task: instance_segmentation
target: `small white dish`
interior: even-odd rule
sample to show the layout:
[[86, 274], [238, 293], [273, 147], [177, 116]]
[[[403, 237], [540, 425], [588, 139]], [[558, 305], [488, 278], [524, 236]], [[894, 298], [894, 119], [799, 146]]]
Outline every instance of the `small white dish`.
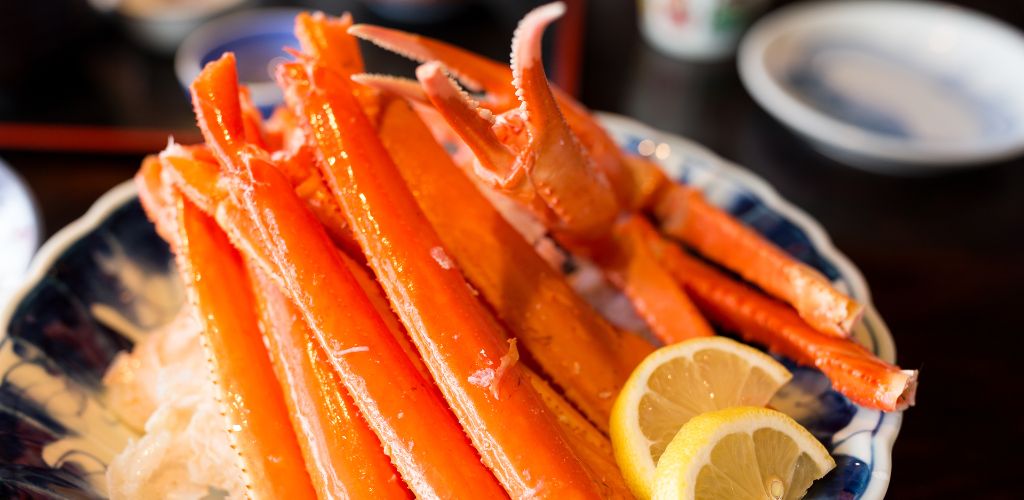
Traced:
[[21, 283], [34, 253], [40, 242], [40, 220], [35, 202], [28, 188], [18, 175], [0, 159], [0, 241], [5, 242], [0, 247], [0, 308], [4, 304]]
[[189, 33], [207, 20], [242, 7], [252, 0], [89, 0], [93, 7], [100, 12], [115, 12], [128, 33], [135, 41], [151, 50], [163, 54], [172, 53]]
[[777, 11], [759, 21], [743, 39], [739, 53], [739, 69], [742, 80], [754, 99], [783, 123], [809, 139], [823, 153], [853, 166], [884, 173], [917, 174], [947, 171], [951, 168], [982, 164], [1012, 157], [1024, 152], [1024, 37], [1019, 31], [995, 19], [961, 8], [939, 3], [906, 1], [832, 1], [796, 4]]

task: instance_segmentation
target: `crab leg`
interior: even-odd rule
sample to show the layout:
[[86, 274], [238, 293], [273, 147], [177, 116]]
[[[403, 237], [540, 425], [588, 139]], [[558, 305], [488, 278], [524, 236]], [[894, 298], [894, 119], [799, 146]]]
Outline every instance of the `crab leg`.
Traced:
[[768, 298], [745, 285], [732, 280], [716, 270], [694, 258], [650, 230], [646, 232], [649, 244], [667, 270], [681, 283], [699, 305], [717, 322], [740, 333], [746, 340], [763, 345], [804, 365], [816, 367], [829, 377], [835, 389], [857, 404], [886, 411], [902, 410], [913, 404], [917, 381], [917, 372], [900, 368], [879, 359], [862, 346], [849, 339], [828, 336], [810, 327], [793, 311], [781, 303]]
[[239, 454], [239, 462], [248, 494], [256, 498], [314, 498], [315, 494], [296, 438], [289, 424], [287, 409], [259, 333], [255, 317], [256, 308], [241, 259], [213, 221], [188, 201], [177, 199], [178, 263], [196, 313], [203, 326], [203, 338], [212, 374], [217, 384], [233, 447]]
[[[358, 46], [358, 39], [347, 32], [352, 25], [352, 16], [347, 12], [339, 18], [331, 18], [320, 12], [311, 14], [304, 12], [296, 15], [295, 32], [303, 52], [321, 62], [327, 67], [341, 75], [347, 77], [365, 71], [362, 56]], [[371, 121], [375, 121], [379, 108], [379, 97], [377, 91], [369, 87], [354, 86], [353, 92]]]
[[[167, 183], [175, 185], [182, 190], [206, 212], [213, 215], [219, 202], [225, 211], [241, 211], [236, 205], [222, 200], [229, 195], [219, 185], [219, 165], [206, 161], [209, 152], [205, 147], [199, 146], [186, 147], [174, 145], [161, 153], [159, 160], [167, 164], [168, 168], [164, 170], [169, 178]], [[420, 373], [429, 379], [429, 374], [394, 314], [387, 299], [369, 271], [342, 248], [337, 255], [356, 280], [396, 340]], [[340, 210], [329, 192], [304, 193], [297, 187], [296, 192], [332, 237], [340, 231], [347, 230], [347, 226], [337, 227], [331, 225], [339, 222], [334, 216], [322, 218], [324, 211], [341, 217]], [[161, 169], [158, 161], [156, 166], [145, 160], [137, 178], [139, 182], [150, 184], [140, 188], [143, 199], [156, 198], [164, 187]], [[260, 247], [255, 228], [228, 231], [237, 247], [252, 247], [255, 254]], [[273, 269], [270, 256], [264, 255], [261, 262], [264, 269]], [[147, 211], [158, 215], [162, 212], [147, 205]], [[234, 224], [241, 225], [247, 218], [239, 217]], [[162, 225], [157, 222], [158, 231]], [[358, 245], [352, 240], [350, 245]]]
[[531, 386], [523, 383], [523, 366], [503, 361], [510, 350], [452, 262], [412, 196], [353, 95], [345, 78], [312, 62], [283, 65], [279, 74], [289, 105], [303, 118], [318, 143], [324, 173], [352, 225], [370, 264], [427, 365], [484, 460], [512, 496], [569, 494], [593, 496], [600, 495], [587, 469], [566, 442], [566, 438]]
[[476, 188], [471, 181], [452, 161], [405, 101], [396, 100], [384, 105], [378, 132], [381, 140], [430, 223], [459, 268], [538, 364], [582, 411], [602, 429], [606, 428], [613, 398], [637, 362], [654, 348], [646, 343], [627, 344], [623, 337], [632, 335], [616, 331], [574, 292], [563, 276], [547, 264]]
[[713, 330], [680, 287], [662, 267], [650, 250], [643, 236], [643, 227], [649, 225], [641, 216], [633, 215], [615, 225], [611, 241], [595, 252], [595, 260], [609, 280], [627, 296], [658, 339], [669, 344], [697, 337], [715, 335]]
[[304, 438], [299, 442], [319, 498], [411, 498], [410, 494], [388, 458], [381, 449], [381, 443], [362, 418], [322, 348], [315, 342], [309, 342], [314, 336], [293, 304], [264, 273], [254, 266], [250, 266], [250, 275], [259, 307], [264, 338], [283, 389], [293, 427]]
[[499, 485], [483, 465], [456, 420], [430, 382], [423, 379], [392, 336], [350, 272], [345, 267], [323, 229], [295, 195], [288, 180], [259, 153], [238, 140], [242, 131], [237, 126], [238, 107], [232, 104], [236, 82], [233, 57], [229, 55], [208, 65], [193, 85], [199, 125], [212, 149], [225, 166], [225, 179], [217, 184], [231, 186], [233, 195], [243, 206], [233, 206], [229, 197], [217, 206], [218, 223], [230, 231], [250, 231], [249, 240], [257, 244], [238, 245], [259, 264], [270, 263], [266, 271], [293, 301], [331, 361], [367, 423], [382, 442], [403, 478], [416, 495], [427, 498], [504, 497]]
[[332, 69], [346, 76], [363, 72], [364, 68], [362, 56], [358, 46], [358, 40], [347, 32], [353, 24], [351, 15], [347, 12], [337, 18], [331, 18], [320, 12], [311, 13], [301, 12], [295, 18], [295, 32], [304, 53], [322, 61]]
[[244, 86], [239, 86], [239, 103], [242, 109], [244, 133], [247, 141], [257, 145], [262, 148], [266, 146], [262, 129], [262, 118], [260, 112], [253, 102], [248, 87]]
[[[598, 261], [612, 282], [626, 293], [657, 336], [665, 342], [676, 342], [695, 336], [710, 335], [714, 333], [678, 286], [664, 273], [644, 249], [643, 245], [634, 243], [628, 232], [618, 231], [609, 239], [583, 247], [599, 256]], [[428, 63], [417, 69], [417, 74], [427, 94], [441, 113], [456, 130], [463, 128], [468, 131], [461, 137], [483, 163], [499, 164], [503, 161], [512, 166], [516, 162], [487, 125], [487, 121], [442, 72], [437, 63]], [[502, 160], [494, 160], [501, 155], [505, 155]], [[510, 168], [511, 173], [523, 173]], [[629, 227], [620, 224], [615, 227]]]
[[679, 184], [669, 183], [653, 209], [664, 233], [678, 239], [760, 287], [770, 294], [794, 306], [804, 320], [819, 331], [837, 337], [847, 337], [862, 313], [863, 307], [852, 299], [836, 290], [826, 278], [811, 267], [796, 260], [721, 210], [709, 204], [698, 191]]
[[[366, 492], [392, 498], [409, 497], [404, 485], [393, 481], [394, 468], [383, 453], [373, 453], [381, 444], [361, 418], [321, 347], [306, 340], [314, 337], [291, 303], [281, 303], [283, 296], [263, 271], [250, 264], [249, 276], [254, 278], [256, 296], [259, 300], [264, 332], [273, 364], [283, 388], [296, 431], [306, 437], [300, 444], [316, 488], [323, 498], [338, 498], [340, 493], [364, 488]], [[191, 193], [190, 199], [199, 200], [202, 212], [217, 212], [215, 199], [226, 195], [216, 192], [217, 167], [188, 156], [186, 148], [175, 147], [161, 155], [169, 168], [171, 183]], [[164, 194], [171, 189], [161, 176], [160, 160], [151, 156], [144, 163], [136, 180], [145, 206], [161, 234], [174, 231], [176, 224], [168, 225], [157, 220], [175, 209]], [[340, 252], [340, 256], [368, 295], [396, 339], [408, 343], [379, 288], [362, 267]], [[256, 248], [254, 228], [239, 216], [230, 223], [235, 244], [244, 248]], [[406, 352], [424, 377], [429, 376], [414, 350], [410, 346]], [[220, 215], [241, 210], [228, 208], [230, 201], [221, 201]], [[173, 234], [166, 240], [176, 248], [177, 235]], [[196, 152], [206, 151], [200, 148], [189, 148]], [[272, 267], [264, 262], [260, 267]]]
[[[283, 171], [292, 173], [288, 176], [293, 178], [293, 185], [296, 193], [302, 198], [309, 209], [324, 226], [333, 242], [349, 256], [362, 260], [362, 254], [349, 226], [328, 188], [319, 170], [315, 168], [315, 158], [310, 148], [304, 147], [293, 155], [286, 156], [276, 163]], [[303, 177], [291, 177], [300, 171], [305, 175]]]
[[558, 421], [559, 425], [564, 429], [571, 445], [576, 452], [591, 468], [596, 482], [606, 488], [605, 497], [628, 497], [628, 490], [614, 457], [609, 439], [603, 434], [537, 374], [527, 370], [528, 378], [532, 386]]
[[[811, 324], [825, 333], [846, 336], [860, 313], [860, 306], [839, 292], [812, 270], [795, 261], [723, 213], [709, 213], [707, 204], [687, 196], [670, 195], [653, 207], [654, 214], [663, 224], [663, 230], [745, 277], [774, 295], [794, 305]], [[515, 107], [514, 88], [510, 83], [512, 74], [504, 65], [439, 41], [395, 30], [368, 25], [355, 25], [349, 31], [382, 47], [421, 62], [439, 61], [462, 82], [473, 90], [486, 90], [482, 105], [494, 113], [509, 111]], [[595, 165], [609, 180], [622, 207], [631, 209], [646, 208], [651, 191], [651, 175], [638, 175], [632, 165], [646, 162], [623, 155], [610, 137], [583, 106], [555, 88], [554, 95], [563, 116]], [[435, 82], [432, 93], [444, 92], [440, 100], [431, 98], [453, 127], [485, 164], [508, 165], [490, 158], [497, 149], [492, 138], [487, 137], [480, 121], [459, 108], [477, 111], [474, 102], [453, 99], [457, 96]], [[360, 81], [370, 85], [395, 90], [414, 100], [422, 100], [401, 81], [364, 75]], [[520, 33], [543, 26], [559, 9], [553, 5], [543, 7], [545, 14], [528, 23], [524, 20]], [[496, 166], [492, 171], [501, 172]]]

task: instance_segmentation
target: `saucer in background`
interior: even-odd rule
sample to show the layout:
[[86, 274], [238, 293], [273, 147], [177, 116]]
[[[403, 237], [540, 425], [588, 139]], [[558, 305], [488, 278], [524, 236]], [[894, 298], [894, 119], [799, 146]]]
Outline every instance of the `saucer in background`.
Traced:
[[758, 22], [743, 40], [739, 54], [740, 75], [749, 92], [768, 112], [812, 142], [822, 153], [854, 166], [882, 173], [925, 174], [1001, 160], [1024, 153], [1024, 36], [1012, 27], [981, 14], [941, 3], [898, 1], [835, 1], [796, 4], [776, 11]]

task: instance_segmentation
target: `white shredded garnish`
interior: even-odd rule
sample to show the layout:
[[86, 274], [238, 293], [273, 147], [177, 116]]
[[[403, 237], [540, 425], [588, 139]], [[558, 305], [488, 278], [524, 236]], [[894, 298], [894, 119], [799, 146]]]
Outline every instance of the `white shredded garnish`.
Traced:
[[109, 463], [106, 473], [108, 491], [113, 498], [203, 498], [212, 491], [223, 492], [227, 498], [244, 498], [245, 487], [240, 472], [234, 466], [235, 456], [216, 398], [216, 389], [209, 376], [204, 352], [200, 344], [200, 327], [187, 307], [176, 320], [141, 339], [131, 352], [120, 352], [104, 378], [108, 401], [120, 419], [144, 435], [132, 442]]

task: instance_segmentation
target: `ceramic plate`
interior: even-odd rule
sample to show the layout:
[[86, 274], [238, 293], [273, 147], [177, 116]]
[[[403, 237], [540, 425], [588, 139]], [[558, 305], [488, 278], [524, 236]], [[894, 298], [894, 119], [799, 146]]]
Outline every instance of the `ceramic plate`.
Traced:
[[1024, 152], [1024, 42], [1024, 35], [999, 21], [958, 7], [933, 2], [877, 1], [840, 1], [795, 4], [777, 11], [759, 21], [744, 38], [739, 53], [740, 74], [748, 90], [763, 107], [792, 129], [810, 139], [822, 152], [852, 165], [882, 172], [924, 173], [1007, 158]]
[[[33, 263], [29, 280], [0, 318], [5, 336], [0, 344], [0, 474], [0, 498], [20, 492], [54, 492], [65, 495], [103, 496], [105, 490], [103, 476], [106, 464], [135, 434], [117, 421], [106, 405], [100, 380], [114, 356], [154, 328], [172, 319], [184, 299], [171, 252], [145, 217], [132, 185], [126, 183], [103, 196], [84, 217], [58, 233], [43, 247]], [[870, 304], [869, 291], [859, 271], [832, 246], [822, 228], [808, 216], [779, 197], [763, 180], [685, 139], [661, 133], [626, 118], [602, 114], [602, 119], [623, 148], [653, 156], [675, 177], [702, 189], [710, 200], [741, 219], [799, 259], [818, 269], [863, 303]], [[821, 373], [784, 360], [795, 376], [771, 404], [797, 418], [833, 452], [838, 467], [810, 489], [809, 498], [882, 498], [889, 482], [891, 449], [901, 423], [901, 413], [884, 413], [859, 407], [834, 391]], [[869, 305], [862, 324], [855, 330], [855, 338], [886, 360], [894, 360], [894, 343], [884, 323]]]
[[19, 176], [0, 159], [0, 241], [5, 242], [0, 248], [0, 305], [6, 303], [7, 299], [19, 286], [35, 251], [41, 241], [39, 217], [34, 200], [28, 188]]

